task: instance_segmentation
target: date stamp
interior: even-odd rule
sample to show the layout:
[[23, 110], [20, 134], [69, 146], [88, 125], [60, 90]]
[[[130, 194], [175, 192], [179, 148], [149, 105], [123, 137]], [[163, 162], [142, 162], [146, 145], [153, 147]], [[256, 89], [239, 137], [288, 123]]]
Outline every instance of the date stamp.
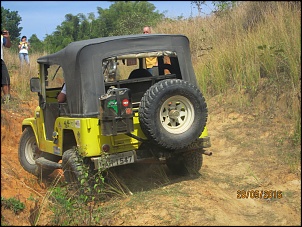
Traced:
[[246, 199], [250, 198], [255, 199], [270, 199], [274, 198], [281, 199], [282, 197], [282, 191], [280, 190], [244, 190], [237, 190], [237, 199]]

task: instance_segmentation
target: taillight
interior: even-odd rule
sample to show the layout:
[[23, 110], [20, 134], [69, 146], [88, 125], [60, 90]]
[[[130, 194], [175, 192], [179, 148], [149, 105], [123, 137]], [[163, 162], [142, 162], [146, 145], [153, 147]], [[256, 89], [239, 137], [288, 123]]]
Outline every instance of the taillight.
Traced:
[[109, 152], [110, 148], [111, 147], [107, 144], [103, 144], [102, 146], [102, 150], [105, 152]]
[[122, 105], [125, 107], [127, 107], [129, 104], [129, 100], [127, 99], [123, 99], [122, 101]]
[[131, 108], [126, 108], [125, 110], [126, 114], [130, 115], [131, 114], [133, 113]]

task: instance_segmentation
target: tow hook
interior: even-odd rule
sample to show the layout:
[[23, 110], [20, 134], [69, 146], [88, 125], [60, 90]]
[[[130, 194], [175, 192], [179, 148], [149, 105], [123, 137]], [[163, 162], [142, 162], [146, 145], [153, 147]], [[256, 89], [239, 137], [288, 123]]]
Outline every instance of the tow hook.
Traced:
[[212, 154], [212, 152], [208, 151], [204, 151], [203, 154], [206, 155], [211, 156]]

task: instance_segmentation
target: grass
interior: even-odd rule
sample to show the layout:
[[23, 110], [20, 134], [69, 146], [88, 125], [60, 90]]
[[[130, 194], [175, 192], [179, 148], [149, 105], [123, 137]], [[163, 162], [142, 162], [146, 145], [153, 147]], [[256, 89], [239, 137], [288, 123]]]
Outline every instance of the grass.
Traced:
[[24, 203], [20, 202], [21, 201], [15, 198], [14, 197], [10, 198], [7, 199], [1, 196], [1, 208], [2, 206], [6, 209], [9, 209], [13, 211], [15, 214], [19, 214], [21, 212], [25, 209], [25, 207]]

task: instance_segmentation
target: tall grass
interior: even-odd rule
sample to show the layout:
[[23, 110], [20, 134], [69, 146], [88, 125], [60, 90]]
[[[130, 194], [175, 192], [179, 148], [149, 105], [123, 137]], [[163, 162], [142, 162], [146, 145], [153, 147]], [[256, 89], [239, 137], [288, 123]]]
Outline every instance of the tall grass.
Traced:
[[29, 81], [31, 77], [37, 77], [38, 75], [38, 69], [37, 58], [41, 56], [43, 56], [39, 53], [35, 53], [33, 54], [29, 53], [30, 61], [30, 65], [25, 64], [21, 66], [21, 65], [18, 53], [14, 50], [5, 48], [4, 51], [4, 60], [9, 72], [11, 83], [11, 93], [13, 98], [19, 100], [19, 101], [30, 100], [33, 98], [36, 98], [36, 94], [31, 92], [30, 91]]
[[[213, 16], [206, 18], [196, 18], [185, 20], [172, 21], [168, 20], [161, 23], [156, 29], [157, 33], [186, 34], [190, 40], [193, 62], [200, 82], [206, 82], [206, 88], [205, 92], [209, 95], [215, 95], [225, 91], [229, 88], [235, 86], [241, 88], [244, 86], [258, 86], [260, 78], [260, 65], [265, 66], [266, 72], [272, 78], [278, 78], [283, 73], [285, 77], [290, 77], [293, 85], [291, 89], [297, 85], [301, 73], [300, 69], [301, 61], [300, 57], [301, 49], [301, 18], [300, 4], [294, 5], [284, 2], [271, 2], [270, 4], [265, 2], [244, 2], [242, 6], [222, 16]], [[268, 46], [264, 54], [259, 47], [264, 45]], [[282, 68], [286, 68], [287, 72], [282, 72]]]

